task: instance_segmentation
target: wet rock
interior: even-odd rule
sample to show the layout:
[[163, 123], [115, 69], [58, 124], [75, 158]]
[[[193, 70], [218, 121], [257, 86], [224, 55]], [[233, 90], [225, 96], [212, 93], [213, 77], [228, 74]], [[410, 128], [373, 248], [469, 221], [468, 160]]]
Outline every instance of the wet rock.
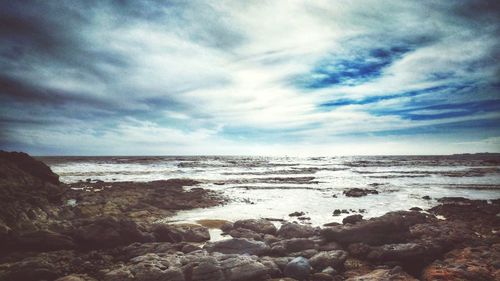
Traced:
[[342, 221], [343, 224], [354, 224], [363, 220], [363, 216], [361, 215], [352, 215], [345, 217]]
[[231, 222], [228, 221], [224, 223], [220, 226], [220, 228], [223, 232], [227, 233], [234, 228], [234, 224]]
[[234, 238], [232, 239], [224, 240], [208, 243], [203, 248], [209, 252], [217, 252], [227, 254], [239, 254], [260, 255], [270, 250], [268, 245], [263, 242], [259, 241], [250, 240], [243, 238]]
[[57, 279], [54, 281], [96, 281], [96, 279], [84, 274], [71, 274]]
[[214, 281], [225, 280], [224, 274], [220, 266], [218, 261], [214, 258], [210, 259], [207, 259], [197, 263], [191, 267], [191, 272], [186, 274], [191, 277], [187, 280], [196, 281]]
[[122, 245], [126, 245], [135, 242], [148, 242], [149, 237], [141, 231], [136, 223], [130, 220], [124, 219], [118, 219], [111, 217], [103, 217], [101, 219], [90, 221], [85, 224], [74, 231], [75, 242], [81, 247], [86, 248], [110, 248]]
[[395, 268], [391, 270], [385, 269], [378, 269], [371, 272], [367, 274], [361, 276], [348, 278], [346, 281], [389, 281], [387, 280], [396, 281], [419, 281], [406, 273], [399, 267], [395, 267]]
[[158, 242], [140, 243], [136, 242], [121, 248], [120, 249], [121, 255], [124, 259], [128, 260], [135, 257], [144, 255], [150, 253], [162, 253], [173, 252], [177, 251], [175, 244], [164, 242]]
[[318, 253], [318, 250], [314, 249], [308, 249], [304, 250], [297, 252], [288, 253], [287, 255], [290, 257], [304, 257], [308, 259], [312, 257]]
[[311, 266], [306, 258], [301, 257], [297, 257], [288, 263], [285, 268], [284, 273], [285, 277], [290, 277], [300, 281], [302, 280], [306, 280], [310, 274], [311, 272]]
[[363, 221], [353, 225], [347, 225], [335, 226], [322, 229], [321, 234], [327, 241], [335, 241], [346, 244], [361, 242], [373, 245], [399, 242], [404, 240], [410, 233], [408, 228], [412, 225], [426, 221], [426, 216], [423, 214], [415, 212], [391, 212], [379, 217]]
[[301, 238], [310, 237], [314, 235], [316, 231], [313, 227], [306, 225], [301, 225], [294, 223], [287, 223], [289, 222], [282, 224], [282, 225], [276, 234], [280, 237], [287, 238]]
[[104, 277], [104, 281], [116, 281], [121, 280], [125, 281], [132, 280], [161, 280], [184, 281], [185, 279], [182, 270], [179, 268], [172, 266], [170, 260], [166, 258], [158, 256], [157, 254], [147, 254], [145, 255], [133, 258], [128, 265], [122, 266], [106, 273]]
[[433, 214], [445, 217], [447, 220], [457, 222], [466, 222], [471, 229], [484, 235], [489, 235], [499, 226], [499, 218], [497, 215], [500, 211], [500, 202], [493, 200], [489, 202], [485, 200], [471, 200], [459, 197], [447, 197], [437, 200], [443, 204], [430, 208], [429, 212]]
[[423, 196], [422, 199], [427, 200], [431, 200], [431, 197], [427, 195], [425, 196]]
[[440, 245], [423, 243], [404, 243], [400, 244], [389, 244], [375, 247], [371, 247], [370, 251], [365, 255], [366, 259], [376, 263], [395, 264], [401, 265], [405, 270], [411, 273], [418, 274], [422, 269], [426, 265], [433, 261], [443, 253], [443, 249]]
[[437, 280], [456, 280], [473, 281], [500, 280], [500, 267], [499, 263], [500, 259], [500, 244], [496, 244], [491, 247], [482, 246], [478, 247], [468, 247], [451, 251], [450, 253], [446, 254], [443, 260], [437, 260], [423, 270], [422, 276], [422, 280], [426, 281]]
[[242, 228], [251, 230], [257, 233], [268, 234], [272, 234], [272, 235], [276, 234], [277, 230], [273, 223], [269, 221], [262, 219], [248, 219], [244, 220], [240, 220], [235, 222], [233, 226], [233, 228]]
[[[35, 159], [25, 153], [19, 152], [10, 152], [0, 151], [0, 157], [1, 161], [8, 162], [24, 172], [34, 177], [38, 178], [44, 182], [55, 184], [59, 184], [59, 176], [53, 172], [49, 167], [42, 162]], [[7, 171], [1, 170], [5, 173]]]
[[71, 272], [75, 269], [71, 267], [74, 257], [73, 251], [56, 251], [48, 253], [40, 253], [35, 256], [27, 257], [16, 262], [0, 264], [0, 280], [11, 281], [17, 281], [21, 280], [26, 281], [53, 280], [63, 276], [69, 272]]
[[424, 210], [418, 207], [413, 207], [409, 209], [412, 211], [421, 211]]
[[327, 223], [322, 226], [326, 226], [324, 227], [336, 226], [341, 225], [341, 223], [335, 222], [329, 222], [331, 223]]
[[333, 213], [333, 216], [340, 216], [341, 214], [341, 210], [339, 209], [335, 209]]
[[16, 251], [17, 250], [46, 251], [60, 250], [67, 249], [71, 249], [75, 247], [75, 245], [72, 238], [68, 236], [50, 231], [46, 230], [41, 230], [39, 231], [31, 232], [22, 234], [17, 237]]
[[228, 233], [231, 237], [236, 238], [244, 238], [256, 240], [261, 241], [263, 240], [262, 234], [257, 233], [249, 229], [241, 228], [237, 228], [230, 230]]
[[269, 245], [274, 243], [280, 241], [280, 238], [277, 237], [273, 235], [265, 234], [263, 238], [263, 241]]
[[263, 264], [267, 269], [267, 273], [272, 277], [278, 277], [282, 276], [282, 271], [278, 265], [273, 258], [269, 257], [263, 257], [259, 259], [259, 262]]
[[340, 250], [335, 250], [333, 251], [326, 251], [320, 252], [309, 259], [310, 264], [315, 270], [320, 271], [328, 267], [331, 267], [338, 270], [342, 268], [344, 263], [348, 256], [347, 252]]
[[279, 255], [279, 254], [288, 253], [298, 252], [310, 249], [315, 249], [316, 245], [315, 241], [309, 238], [294, 238], [290, 239], [285, 239], [275, 243], [271, 245], [273, 252]]
[[319, 249], [321, 251], [326, 251], [341, 250], [343, 249], [341, 245], [336, 242], [332, 241], [328, 242], [324, 242], [324, 240], [319, 246], [318, 250]]
[[297, 217], [304, 216], [305, 214], [304, 212], [300, 211], [301, 212], [297, 211], [296, 212], [290, 213], [289, 216], [292, 217]]
[[380, 193], [376, 190], [372, 189], [367, 189], [353, 188], [343, 192], [344, 195], [348, 197], [360, 197], [365, 196], [369, 194], [376, 194]]
[[199, 225], [191, 224], [156, 224], [153, 228], [153, 232], [155, 236], [157, 241], [166, 242], [179, 242], [183, 241], [192, 242], [202, 242], [210, 240], [210, 236], [208, 228]]
[[53, 280], [60, 276], [61, 274], [55, 265], [51, 264], [50, 261], [43, 260], [35, 258], [28, 258], [20, 262], [14, 264], [4, 270], [0, 267], [0, 280], [11, 281], [23, 280], [27, 281], [48, 280]]
[[9, 232], [8, 240], [3, 238], [0, 242], [0, 248], [9, 248], [13, 242], [11, 238], [16, 237], [19, 233], [32, 232], [42, 229], [57, 216], [59, 209], [56, 205], [62, 203], [61, 199], [64, 189], [58, 180], [58, 176], [51, 171], [49, 167], [24, 153], [8, 152], [0, 151], [0, 223], [4, 238], [7, 238], [4, 232]]
[[261, 263], [257, 261], [254, 257], [246, 256], [230, 256], [224, 256], [219, 260], [221, 268], [226, 278], [226, 280], [237, 281], [253, 280], [257, 281], [261, 280], [265, 280], [269, 278], [268, 271], [267, 267]]
[[184, 253], [190, 253], [196, 251], [202, 250], [202, 248], [191, 244], [188, 244], [184, 245], [181, 249], [181, 251]]
[[309, 279], [309, 280], [314, 281], [333, 281], [334, 279], [332, 275], [326, 273], [320, 272], [321, 273], [316, 273], [312, 274], [312, 275]]
[[337, 272], [334, 268], [330, 267], [326, 267], [326, 268], [322, 270], [322, 273], [328, 274], [332, 276], [336, 275], [337, 273]]

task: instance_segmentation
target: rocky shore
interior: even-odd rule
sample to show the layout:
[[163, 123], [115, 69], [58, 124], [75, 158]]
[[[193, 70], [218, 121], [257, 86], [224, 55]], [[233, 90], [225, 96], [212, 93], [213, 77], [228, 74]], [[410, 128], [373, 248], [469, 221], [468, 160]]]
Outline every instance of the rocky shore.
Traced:
[[[271, 221], [259, 218], [232, 222], [207, 219], [199, 224], [166, 224], [158, 220], [174, 215], [177, 210], [208, 207], [225, 203], [223, 195], [196, 187], [197, 181], [182, 179], [144, 183], [126, 182], [84, 182], [68, 185], [60, 183], [57, 176], [44, 164], [23, 153], [0, 152], [0, 280], [116, 281], [175, 280], [181, 281], [270, 280], [468, 280], [500, 280], [500, 200], [486, 201], [461, 198], [442, 198], [439, 205], [430, 209], [392, 212], [376, 218], [365, 219], [359, 214], [346, 217], [341, 224], [331, 223], [323, 228], [283, 221], [278, 227]], [[218, 241], [210, 241], [209, 228], [221, 228], [227, 239]], [[355, 190], [351, 196], [363, 196], [371, 190]]]

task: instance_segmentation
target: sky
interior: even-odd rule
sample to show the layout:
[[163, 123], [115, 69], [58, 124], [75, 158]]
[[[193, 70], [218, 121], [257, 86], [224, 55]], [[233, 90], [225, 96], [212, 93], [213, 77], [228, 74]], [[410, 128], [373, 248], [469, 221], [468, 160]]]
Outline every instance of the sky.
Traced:
[[289, 156], [411, 154], [436, 154], [500, 152], [500, 5], [498, 1], [371, 1], [367, 0], [345, 1], [209, 1], [14, 1], [0, 0], [0, 149], [22, 151], [37, 155], [283, 155]]

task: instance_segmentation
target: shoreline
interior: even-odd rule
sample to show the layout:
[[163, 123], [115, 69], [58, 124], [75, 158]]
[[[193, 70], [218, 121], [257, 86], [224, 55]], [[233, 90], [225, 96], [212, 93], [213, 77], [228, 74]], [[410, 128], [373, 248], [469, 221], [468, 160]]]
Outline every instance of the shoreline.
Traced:
[[[186, 179], [146, 182], [109, 182], [62, 184], [46, 165], [24, 154], [1, 153], [0, 158], [1, 172], [2, 210], [0, 220], [1, 251], [0, 260], [0, 280], [56, 280], [60, 281], [169, 280], [189, 281], [208, 280], [392, 280], [436, 280], [440, 277], [467, 280], [493, 280], [500, 277], [500, 216], [500, 200], [471, 200], [463, 198], [441, 198], [436, 206], [426, 210], [390, 212], [382, 216], [366, 219], [360, 214], [351, 214], [341, 222], [319, 227], [287, 221], [280, 222], [279, 227], [269, 220], [257, 218], [234, 221], [206, 221], [200, 225], [181, 223], [158, 223], [159, 219], [172, 218], [177, 211], [217, 206], [228, 201], [221, 193], [196, 187], [198, 182]], [[210, 227], [226, 234], [223, 240], [210, 241]]]

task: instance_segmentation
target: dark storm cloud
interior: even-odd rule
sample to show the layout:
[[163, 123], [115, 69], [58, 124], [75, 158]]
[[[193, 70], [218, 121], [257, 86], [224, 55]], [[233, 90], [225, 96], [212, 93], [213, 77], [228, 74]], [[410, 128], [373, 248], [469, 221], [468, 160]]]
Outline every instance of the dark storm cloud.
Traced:
[[86, 146], [85, 153], [99, 153], [123, 145], [123, 149], [151, 150], [166, 147], [174, 151], [181, 144], [188, 144], [207, 154], [207, 147], [226, 146], [226, 140], [237, 140], [297, 143], [301, 140], [328, 140], [336, 134], [355, 136], [361, 132], [386, 132], [407, 134], [416, 127], [415, 133], [437, 126], [443, 128], [472, 123], [481, 131], [481, 121], [497, 120], [500, 47], [500, 4], [493, 1], [389, 1], [381, 4], [376, 1], [329, 2], [297, 1], [191, 1], [75, 0], [71, 1], [0, 1], [0, 146], [56, 154], [60, 142], [62, 152], [69, 152], [75, 142]]

